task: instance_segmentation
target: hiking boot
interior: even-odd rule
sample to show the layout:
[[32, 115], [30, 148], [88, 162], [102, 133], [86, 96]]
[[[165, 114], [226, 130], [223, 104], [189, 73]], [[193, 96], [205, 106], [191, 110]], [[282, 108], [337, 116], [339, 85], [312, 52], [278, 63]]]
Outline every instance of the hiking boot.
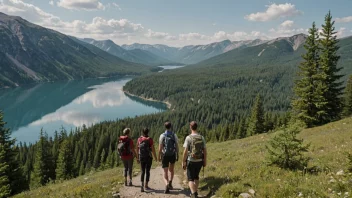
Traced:
[[169, 189], [172, 190], [173, 190], [172, 181], [170, 181], [168, 185]]
[[130, 180], [129, 185], [130, 186], [132, 186], [132, 180]]
[[190, 198], [198, 198], [198, 193], [196, 191], [195, 193], [191, 194], [193, 193], [190, 194]]
[[141, 185], [141, 192], [145, 192], [144, 189], [143, 185], [142, 187]]
[[166, 194], [170, 193], [170, 190], [168, 185], [167, 184], [164, 192]]
[[144, 186], [145, 189], [150, 190], [149, 185], [148, 187], [148, 182], [146, 182]]
[[127, 185], [128, 187], [127, 181], [126, 179], [124, 183], [126, 187]]

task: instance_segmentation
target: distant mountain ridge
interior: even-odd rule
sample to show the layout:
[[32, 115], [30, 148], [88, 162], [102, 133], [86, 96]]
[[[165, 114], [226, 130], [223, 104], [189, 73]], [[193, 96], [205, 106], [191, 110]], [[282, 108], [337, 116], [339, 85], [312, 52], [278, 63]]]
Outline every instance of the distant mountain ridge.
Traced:
[[92, 45], [83, 45], [70, 37], [50, 29], [45, 28], [31, 23], [21, 18], [0, 13], [0, 88], [5, 87], [19, 86], [25, 84], [44, 81], [48, 81], [89, 78], [103, 76], [134, 74], [133, 75], [149, 72], [151, 68], [143, 65], [129, 62], [112, 55]]
[[128, 50], [121, 47], [110, 40], [102, 40], [100, 41], [89, 38], [85, 38], [83, 39], [79, 39], [97, 47], [107, 52], [124, 60], [131, 62], [155, 66], [180, 64], [175, 61], [171, 61], [157, 55], [153, 54], [153, 53], [146, 50], [135, 48], [137, 49]]
[[268, 41], [257, 39], [256, 40], [236, 41], [225, 40], [220, 42], [211, 43], [206, 45], [191, 45], [178, 48], [179, 47], [169, 47], [171, 46], [156, 44], [158, 45], [143, 44], [135, 43], [131, 45], [122, 45], [121, 47], [127, 50], [139, 49], [148, 51], [159, 56], [167, 58], [167, 59], [183, 63], [184, 64], [194, 64], [199, 62], [213, 57], [231, 50], [238, 48], [248, 47], [258, 45]]

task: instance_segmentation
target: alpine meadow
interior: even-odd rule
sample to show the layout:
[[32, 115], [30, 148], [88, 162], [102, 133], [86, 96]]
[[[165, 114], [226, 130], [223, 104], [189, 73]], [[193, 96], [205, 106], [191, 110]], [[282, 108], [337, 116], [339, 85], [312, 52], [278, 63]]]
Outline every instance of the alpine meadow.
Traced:
[[[19, 0], [0, 0], [0, 198], [65, 197], [205, 197], [243, 198], [338, 197], [352, 197], [352, 29], [351, 2], [347, 0], [333, 2], [321, 1], [319, 10], [313, 2], [300, 1], [289, 3], [281, 1], [275, 3], [250, 0], [250, 4], [235, 2], [215, 2], [206, 0], [201, 2], [157, 2], [110, 2], [106, 0], [58, 0], [42, 3]], [[170, 138], [174, 145], [171, 150], [168, 142]], [[147, 155], [147, 162], [140, 156]], [[198, 162], [202, 168], [194, 168]]]

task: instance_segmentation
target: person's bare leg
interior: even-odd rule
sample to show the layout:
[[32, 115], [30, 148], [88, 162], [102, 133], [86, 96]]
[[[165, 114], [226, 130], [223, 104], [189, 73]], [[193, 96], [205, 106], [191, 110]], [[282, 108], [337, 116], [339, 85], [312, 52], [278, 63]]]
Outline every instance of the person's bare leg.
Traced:
[[164, 168], [163, 171], [164, 169], [164, 179], [165, 185], [168, 185], [169, 180], [168, 177], [168, 168]]
[[174, 175], [174, 170], [175, 164], [170, 164], [169, 167], [170, 177], [170, 181], [173, 181]]
[[197, 188], [195, 182], [193, 181], [189, 181], [189, 186], [192, 194], [195, 194], [193, 193], [197, 192]]

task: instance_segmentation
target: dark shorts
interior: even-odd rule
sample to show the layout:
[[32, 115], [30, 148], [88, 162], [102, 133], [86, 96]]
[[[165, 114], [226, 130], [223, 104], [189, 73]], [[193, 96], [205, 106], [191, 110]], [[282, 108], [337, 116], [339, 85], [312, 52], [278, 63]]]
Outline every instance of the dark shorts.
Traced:
[[176, 155], [172, 156], [163, 156], [162, 161], [162, 168], [166, 168], [169, 167], [170, 164], [175, 164], [176, 160]]
[[188, 181], [200, 180], [199, 179], [199, 174], [203, 166], [203, 161], [199, 162], [192, 162], [188, 161], [187, 169], [187, 173]]

